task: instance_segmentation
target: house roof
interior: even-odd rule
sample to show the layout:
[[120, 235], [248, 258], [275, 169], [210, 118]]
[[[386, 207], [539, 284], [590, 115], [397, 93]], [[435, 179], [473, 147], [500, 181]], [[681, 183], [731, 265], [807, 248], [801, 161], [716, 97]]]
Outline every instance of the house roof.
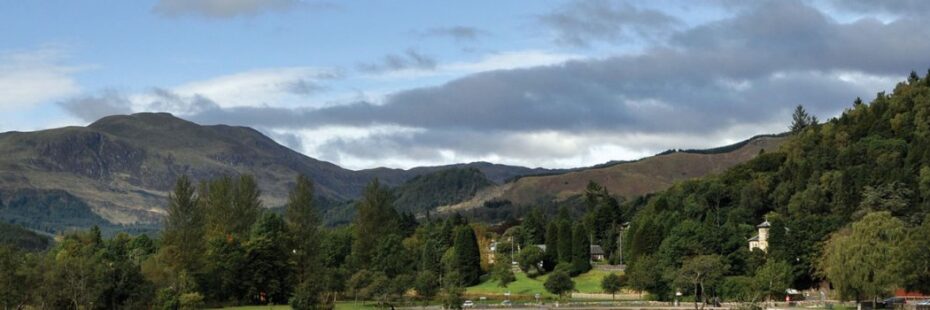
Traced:
[[547, 246], [544, 244], [536, 244], [538, 245], [534, 245], [544, 251], [546, 251]]
[[771, 227], [771, 225], [767, 220], [762, 223], [758, 225], [757, 224], [757, 228], [767, 228]]
[[754, 236], [747, 241], [757, 241], [759, 240], [759, 236], [757, 235], [755, 236]]
[[590, 251], [591, 255], [604, 255], [605, 253], [601, 246], [599, 245], [590, 245]]

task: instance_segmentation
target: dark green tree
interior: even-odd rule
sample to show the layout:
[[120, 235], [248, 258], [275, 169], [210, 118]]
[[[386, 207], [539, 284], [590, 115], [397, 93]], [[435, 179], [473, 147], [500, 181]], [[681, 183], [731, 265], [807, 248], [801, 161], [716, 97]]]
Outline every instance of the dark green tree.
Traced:
[[429, 270], [422, 270], [417, 276], [415, 283], [415, 288], [418, 295], [425, 300], [431, 300], [438, 292], [440, 287], [439, 278], [437, 273]]
[[[675, 282], [681, 287], [686, 287], [690, 286], [693, 289], [695, 310], [702, 309], [709, 299], [707, 286], [715, 286], [718, 282], [722, 280], [727, 268], [722, 258], [718, 255], [699, 255], [687, 259], [678, 271]], [[698, 305], [702, 297], [705, 302]]]
[[569, 293], [574, 290], [575, 284], [571, 278], [568, 273], [561, 270], [556, 270], [551, 273], [548, 277], [544, 283], [544, 288], [549, 292], [553, 294], [558, 295], [560, 299], [564, 298], [566, 293]]
[[247, 277], [241, 280], [246, 283], [246, 293], [250, 301], [255, 304], [282, 303], [289, 300], [293, 288], [291, 276], [293, 270], [288, 262], [291, 250], [287, 248], [287, 234], [286, 225], [281, 217], [268, 211], [262, 215], [252, 228], [249, 242], [245, 245]]
[[26, 281], [25, 277], [19, 272], [25, 263], [25, 255], [8, 246], [0, 244], [0, 305], [5, 309], [17, 309], [26, 301], [24, 297], [28, 295], [22, 283]]
[[612, 299], [615, 299], [615, 294], [621, 290], [623, 284], [621, 277], [613, 273], [611, 273], [602, 278], [601, 287], [603, 291], [612, 295]]
[[401, 237], [395, 234], [391, 234], [381, 239], [381, 243], [376, 246], [371, 262], [371, 270], [382, 272], [391, 279], [410, 270], [410, 264], [409, 255], [403, 245]]
[[494, 280], [498, 282], [498, 286], [501, 287], [506, 288], [508, 285], [516, 280], [514, 273], [513, 273], [511, 265], [501, 262], [492, 266], [491, 271], [492, 269], [491, 276]]
[[930, 248], [930, 231], [930, 215], [927, 215], [921, 225], [911, 230], [907, 239], [902, 248], [904, 253], [902, 259], [903, 263], [902, 270], [908, 270], [905, 280], [905, 288], [926, 293], [930, 293], [930, 251], [926, 251]]
[[539, 263], [545, 261], [545, 253], [541, 249], [536, 246], [531, 246], [523, 249], [517, 256], [516, 260], [520, 268], [531, 277], [534, 277], [542, 274], [545, 271], [539, 267]]
[[572, 273], [577, 275], [586, 272], [591, 269], [590, 260], [590, 244], [587, 231], [582, 224], [576, 224], [573, 231], [572, 251], [571, 253]]
[[295, 275], [298, 291], [296, 297], [301, 297], [296, 300], [300, 307], [316, 307], [312, 302], [319, 301], [319, 297], [313, 298], [307, 294], [322, 293], [320, 285], [305, 282], [315, 281], [312, 276], [324, 273], [319, 255], [320, 251], [321, 237], [319, 232], [320, 220], [313, 202], [313, 184], [305, 175], [298, 175], [295, 186], [290, 193], [285, 213], [285, 220], [289, 233], [292, 257], [295, 268]]
[[261, 193], [256, 180], [252, 175], [245, 174], [240, 176], [236, 186], [235, 194], [232, 213], [236, 216], [232, 224], [231, 231], [235, 234], [244, 236], [249, 234], [253, 224], [256, 222], [261, 215], [263, 209], [261, 203], [260, 197]]
[[203, 237], [205, 230], [204, 224], [205, 220], [204, 211], [199, 205], [195, 189], [186, 175], [177, 179], [173, 192], [169, 193], [169, 203], [165, 220], [161, 252], [170, 253], [171, 257], [167, 259], [175, 273], [186, 272], [190, 274], [197, 274], [202, 270], [205, 251], [205, 241]]
[[454, 260], [453, 267], [458, 272], [463, 284], [468, 286], [477, 284], [482, 273], [480, 262], [480, 252], [474, 231], [469, 225], [463, 225], [456, 229], [456, 237], [454, 243]]
[[802, 105], [798, 105], [794, 111], [792, 117], [792, 123], [790, 129], [792, 133], [797, 133], [806, 128], [812, 125], [816, 125], [817, 123], [816, 117], [809, 115], [806, 111]]
[[382, 238], [392, 234], [399, 234], [399, 216], [392, 204], [394, 199], [390, 190], [382, 186], [378, 179], [374, 179], [366, 188], [362, 197], [356, 205], [357, 214], [353, 223], [355, 229], [352, 250], [352, 256], [357, 266], [363, 267], [368, 265], [373, 257], [375, 248]]
[[241, 280], [248, 276], [247, 272], [246, 257], [246, 251], [242, 244], [238, 239], [232, 238], [215, 238], [208, 242], [206, 257], [206, 278], [205, 293], [207, 298], [211, 300], [223, 302], [237, 302], [243, 299], [246, 294], [246, 288]]
[[424, 243], [421, 248], [420, 258], [419, 262], [421, 271], [431, 271], [436, 274], [441, 274], [442, 270], [442, 256], [444, 251], [438, 242], [432, 239], [427, 239]]
[[559, 227], [558, 222], [554, 220], [550, 221], [546, 233], [545, 268], [549, 271], [553, 270], [555, 266], [560, 259], [559, 252]]
[[573, 235], [572, 226], [570, 222], [564, 220], [560, 220], [559, 225], [558, 251], [559, 259], [560, 263], [569, 263], [572, 261], [573, 245], [572, 247]]
[[770, 260], [758, 270], [753, 278], [753, 287], [756, 288], [758, 294], [765, 297], [767, 301], [773, 301], [773, 297], [777, 297], [785, 293], [786, 289], [790, 288], [792, 283], [792, 271], [791, 266], [786, 263], [781, 261]]
[[540, 209], [535, 207], [524, 219], [520, 227], [521, 227], [523, 237], [521, 239], [523, 246], [528, 246], [542, 244], [545, 242], [545, 219]]

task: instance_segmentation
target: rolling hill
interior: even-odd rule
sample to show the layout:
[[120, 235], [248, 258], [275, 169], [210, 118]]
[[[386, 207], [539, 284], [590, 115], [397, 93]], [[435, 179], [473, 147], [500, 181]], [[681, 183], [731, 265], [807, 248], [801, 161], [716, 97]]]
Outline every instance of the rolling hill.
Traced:
[[654, 156], [627, 162], [614, 162], [589, 168], [545, 175], [525, 176], [504, 184], [484, 189], [472, 199], [461, 203], [442, 206], [439, 212], [454, 212], [484, 207], [491, 202], [511, 204], [521, 206], [550, 204], [554, 202], [564, 201], [581, 195], [590, 180], [605, 186], [612, 195], [627, 198], [632, 198], [664, 190], [678, 181], [700, 177], [721, 172], [728, 168], [753, 158], [762, 151], [776, 151], [786, 138], [779, 135], [767, 135], [756, 137], [731, 145], [713, 149], [701, 150], [668, 151]]
[[399, 211], [421, 213], [441, 206], [440, 211], [460, 210], [483, 206], [490, 200], [528, 206], [541, 203], [563, 201], [581, 193], [589, 180], [601, 183], [617, 196], [632, 197], [665, 189], [676, 181], [715, 173], [751, 158], [764, 149], [776, 149], [781, 142], [778, 136], [757, 137], [734, 145], [708, 150], [673, 151], [631, 162], [613, 162], [588, 168], [558, 170], [501, 165], [484, 162], [404, 169], [375, 168], [355, 171], [306, 156], [281, 145], [254, 129], [223, 125], [200, 125], [163, 113], [140, 113], [105, 117], [85, 127], [68, 127], [31, 132], [6, 132], [0, 136], [0, 191], [0, 220], [47, 233], [98, 225], [106, 231], [144, 231], [156, 228], [163, 214], [168, 192], [179, 175], [189, 175], [196, 181], [227, 175], [250, 174], [256, 177], [262, 192], [263, 206], [271, 208], [283, 206], [296, 174], [306, 174], [314, 181], [320, 206], [328, 224], [348, 223], [353, 213], [350, 201], [358, 197], [366, 184], [375, 178], [394, 188]]
[[21, 224], [32, 229], [50, 232], [93, 225], [151, 225], [157, 223], [162, 215], [168, 192], [178, 176], [187, 174], [197, 181], [225, 175], [252, 174], [258, 181], [264, 206], [271, 207], [283, 205], [296, 174], [304, 173], [314, 180], [317, 194], [330, 205], [356, 198], [368, 182], [376, 177], [389, 186], [397, 186], [418, 175], [432, 173], [451, 168], [475, 168], [497, 182], [529, 174], [550, 173], [554, 170], [497, 165], [483, 162], [435, 167], [420, 167], [407, 170], [380, 168], [355, 171], [342, 168], [334, 164], [314, 159], [287, 148], [251, 128], [220, 125], [204, 126], [178, 118], [166, 113], [140, 113], [105, 117], [85, 127], [68, 127], [32, 132], [9, 132], [0, 134], [0, 195], [0, 219]]

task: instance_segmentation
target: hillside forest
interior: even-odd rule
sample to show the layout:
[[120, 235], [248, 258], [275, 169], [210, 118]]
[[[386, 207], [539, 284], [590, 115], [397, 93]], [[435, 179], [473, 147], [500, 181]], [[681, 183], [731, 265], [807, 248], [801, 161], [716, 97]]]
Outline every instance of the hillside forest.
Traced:
[[[324, 227], [312, 180], [299, 175], [290, 190], [284, 210], [265, 209], [255, 178], [248, 175], [221, 177], [195, 184], [184, 176], [177, 179], [171, 192], [161, 233], [153, 236], [121, 233], [106, 239], [98, 228], [58, 236], [49, 250], [27, 237], [0, 246], [0, 305], [5, 308], [32, 307], [42, 309], [181, 309], [243, 305], [289, 304], [295, 309], [327, 309], [340, 300], [371, 300], [383, 305], [436, 302], [452, 308], [461, 307], [465, 288], [491, 280], [505, 287], [515, 279], [507, 254], [514, 253], [518, 267], [529, 276], [547, 275], [545, 288], [560, 299], [573, 290], [572, 278], [591, 269], [590, 244], [603, 247], [606, 263], [627, 264], [626, 273], [615, 281], [628, 289], [647, 292], [650, 299], [671, 300], [678, 291], [695, 301], [715, 299], [750, 302], [782, 298], [786, 289], [830, 289], [836, 299], [862, 301], [877, 300], [900, 288], [930, 293], [930, 83], [930, 72], [923, 79], [914, 72], [890, 94], [880, 93], [869, 104], [858, 99], [841, 115], [821, 123], [798, 106], [788, 139], [778, 150], [769, 150], [718, 175], [678, 183], [666, 191], [628, 200], [613, 195], [597, 183], [589, 183], [579, 203], [560, 207], [556, 213], [534, 209], [520, 219], [510, 218], [494, 224], [481, 223], [459, 214], [413, 216], [424, 206], [399, 204], [405, 200], [375, 178], [354, 203], [355, 214], [349, 226]], [[767, 250], [749, 250], [747, 242], [762, 221], [771, 224]]]

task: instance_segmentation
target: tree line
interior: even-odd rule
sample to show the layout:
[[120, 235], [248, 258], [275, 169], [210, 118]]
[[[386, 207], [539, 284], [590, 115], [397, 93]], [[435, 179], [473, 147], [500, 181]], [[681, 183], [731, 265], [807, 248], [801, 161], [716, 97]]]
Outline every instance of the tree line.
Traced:
[[288, 303], [295, 309], [331, 309], [338, 298], [347, 296], [386, 303], [412, 299], [405, 292], [415, 291], [417, 300], [432, 300], [439, 297], [459, 307], [463, 287], [477, 283], [488, 268], [482, 261], [478, 232], [487, 244], [485, 229], [458, 216], [418, 223], [413, 215], [395, 211], [393, 193], [374, 179], [355, 206], [358, 214], [350, 226], [330, 229], [323, 228], [314, 201], [313, 183], [301, 175], [296, 180], [282, 215], [262, 207], [259, 189], [253, 177], [245, 175], [205, 181], [195, 186], [186, 176], [179, 177], [169, 198], [163, 230], [158, 238], [121, 233], [104, 240], [99, 228], [60, 236], [53, 248], [44, 252], [24, 252], [5, 245], [0, 248], [0, 306], [7, 308], [33, 307], [41, 309], [189, 309], [211, 306], [274, 304]]

